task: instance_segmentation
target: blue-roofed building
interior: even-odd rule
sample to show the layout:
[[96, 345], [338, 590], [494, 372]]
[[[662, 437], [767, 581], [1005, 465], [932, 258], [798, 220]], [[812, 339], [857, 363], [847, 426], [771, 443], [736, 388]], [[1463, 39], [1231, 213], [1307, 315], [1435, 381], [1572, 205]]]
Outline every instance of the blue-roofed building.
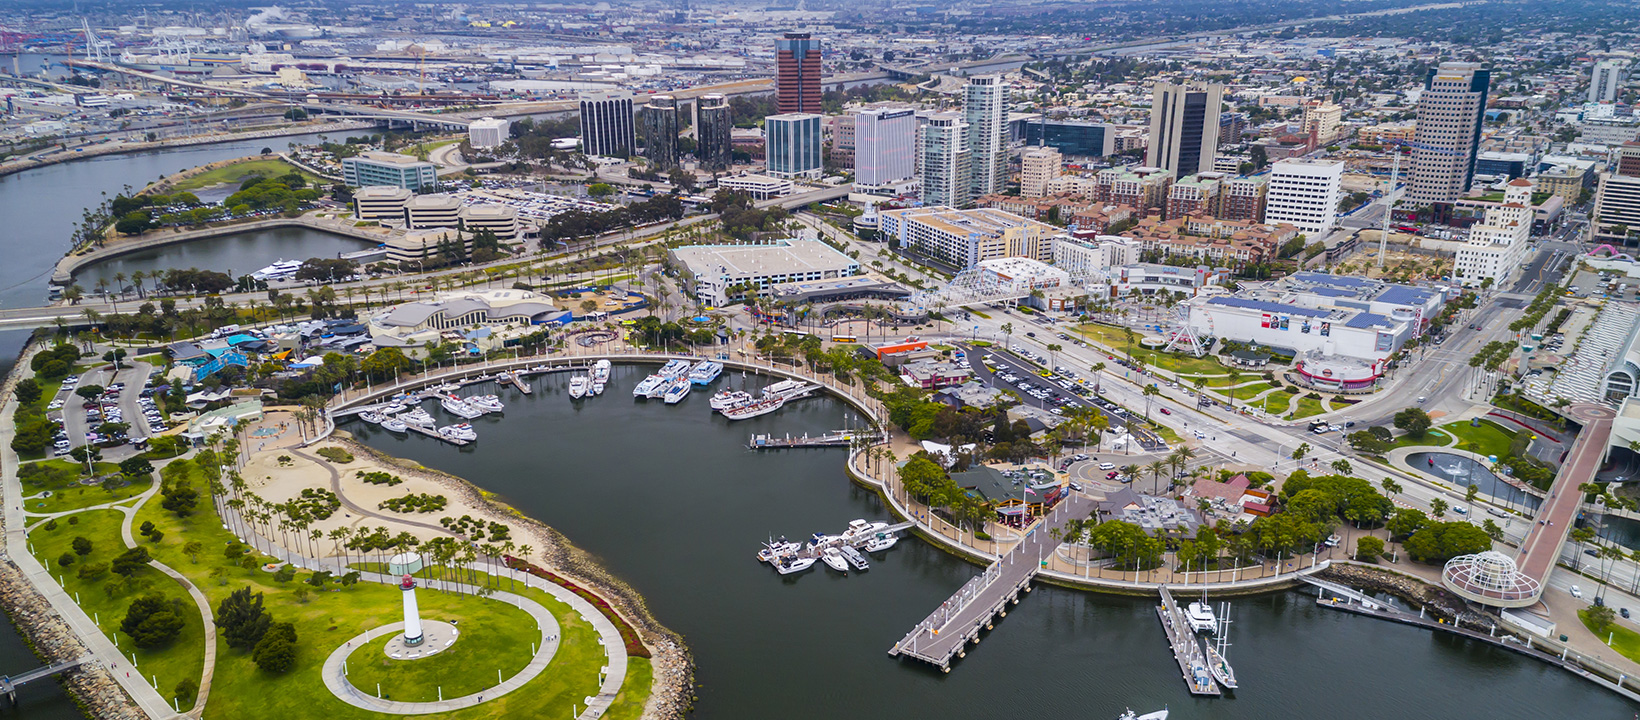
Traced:
[[1245, 296], [1317, 308], [1340, 308], [1390, 316], [1399, 310], [1411, 313], [1416, 323], [1417, 334], [1421, 334], [1456, 289], [1412, 286], [1359, 277], [1341, 276], [1322, 272], [1302, 271], [1250, 292]]
[[1399, 308], [1389, 312], [1375, 312], [1352, 293], [1319, 293], [1276, 295], [1237, 295], [1200, 298], [1190, 303], [1189, 324], [1198, 337], [1212, 337], [1289, 351], [1295, 355], [1344, 358], [1372, 371], [1370, 377], [1376, 377], [1382, 362], [1418, 334], [1418, 316], [1409, 309]]

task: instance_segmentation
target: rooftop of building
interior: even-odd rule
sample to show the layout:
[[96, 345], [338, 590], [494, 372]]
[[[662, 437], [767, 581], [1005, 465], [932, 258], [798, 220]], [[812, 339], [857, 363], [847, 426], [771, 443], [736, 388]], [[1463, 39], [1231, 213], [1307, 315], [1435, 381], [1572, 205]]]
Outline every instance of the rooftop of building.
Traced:
[[1054, 234], [1062, 232], [1059, 228], [1015, 215], [1001, 210], [986, 208], [959, 210], [944, 206], [888, 210], [880, 214], [887, 216], [899, 216], [929, 225], [945, 232], [958, 235], [967, 235], [975, 233], [992, 236], [998, 235], [1011, 228], [1023, 227]]
[[848, 295], [869, 295], [907, 297], [912, 293], [898, 284], [865, 276], [848, 276], [817, 280], [782, 283], [771, 286], [768, 290], [769, 295], [779, 300], [801, 301]]
[[856, 261], [818, 240], [788, 239], [766, 244], [706, 245], [683, 246], [673, 250], [672, 254], [698, 276], [754, 276], [786, 275], [818, 271], [837, 271], [858, 265]]
[[459, 317], [477, 311], [484, 311], [490, 320], [523, 315], [534, 317], [557, 310], [550, 300], [533, 292], [513, 289], [482, 291], [461, 291], [439, 295], [435, 300], [404, 303], [388, 309], [372, 318], [371, 324], [385, 328], [411, 328], [419, 326], [441, 312], [447, 317]]
[[479, 220], [495, 220], [516, 218], [517, 210], [510, 206], [498, 204], [478, 204], [464, 207], [461, 211], [464, 218]]
[[412, 191], [406, 188], [390, 185], [363, 186], [354, 191], [353, 196], [356, 200], [409, 200], [413, 195]]
[[380, 164], [407, 166], [419, 165], [427, 163], [412, 156], [381, 151], [365, 151], [350, 159], [362, 160]]
[[406, 208], [410, 210], [457, 210], [461, 208], [461, 200], [455, 196], [447, 194], [426, 194], [414, 196], [407, 201]]

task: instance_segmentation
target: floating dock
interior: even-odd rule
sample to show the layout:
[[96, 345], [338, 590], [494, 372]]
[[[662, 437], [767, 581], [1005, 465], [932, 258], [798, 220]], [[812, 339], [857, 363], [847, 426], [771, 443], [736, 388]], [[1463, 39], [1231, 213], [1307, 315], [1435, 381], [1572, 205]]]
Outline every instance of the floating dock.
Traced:
[[783, 439], [767, 434], [758, 434], [751, 436], [747, 446], [754, 450], [765, 450], [803, 448], [849, 447], [856, 438], [864, 437], [876, 439], [876, 435], [868, 431], [853, 431], [842, 430], [830, 432], [819, 436], [804, 435], [794, 438], [788, 434]]
[[968, 642], [978, 643], [981, 629], [992, 629], [996, 618], [1005, 617], [1008, 604], [1017, 604], [1021, 592], [1030, 592], [1029, 585], [1043, 562], [1060, 544], [1053, 531], [1062, 527], [1070, 518], [1087, 518], [1095, 505], [1094, 501], [1074, 493], [1044, 519], [1027, 531], [1024, 538], [1012, 550], [969, 581], [889, 650], [890, 657], [907, 656], [933, 664], [948, 673], [953, 658], [965, 656]]
[[1160, 589], [1162, 603], [1156, 609], [1169, 641], [1173, 655], [1180, 668], [1182, 676], [1191, 694], [1201, 696], [1219, 696], [1222, 692], [1218, 684], [1211, 676], [1207, 668], [1207, 662], [1199, 641], [1165, 584]]

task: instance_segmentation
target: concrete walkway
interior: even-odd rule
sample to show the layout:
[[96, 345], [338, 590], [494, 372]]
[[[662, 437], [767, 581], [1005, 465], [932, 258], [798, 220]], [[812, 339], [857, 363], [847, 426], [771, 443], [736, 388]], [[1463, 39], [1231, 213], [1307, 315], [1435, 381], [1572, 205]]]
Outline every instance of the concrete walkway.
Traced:
[[[325, 685], [335, 696], [351, 705], [373, 712], [401, 715], [430, 714], [457, 710], [475, 706], [489, 699], [494, 699], [518, 689], [541, 674], [552, 660], [559, 646], [560, 628], [552, 613], [537, 602], [512, 593], [497, 591], [489, 598], [513, 604], [528, 613], [537, 621], [540, 638], [537, 651], [525, 668], [499, 684], [469, 695], [430, 702], [400, 702], [374, 697], [353, 686], [347, 678], [345, 662], [353, 652], [362, 648], [372, 640], [402, 631], [404, 625], [402, 621], [373, 629], [354, 637], [327, 657], [322, 670]], [[426, 589], [455, 589], [469, 593], [482, 590], [470, 585], [429, 581]], [[408, 663], [416, 660], [403, 660]]]
[[[6, 554], [72, 630], [99, 664], [110, 670], [110, 674], [148, 717], [157, 719], [178, 717], [168, 700], [140, 676], [130, 676], [128, 663], [113, 642], [64, 590], [29, 551], [24, 512], [20, 500], [22, 489], [17, 473], [19, 459], [9, 445], [15, 433], [13, 422], [0, 422], [0, 495], [4, 500]], [[0, 416], [9, 418], [16, 412], [17, 402], [6, 391], [4, 404], [0, 406]]]

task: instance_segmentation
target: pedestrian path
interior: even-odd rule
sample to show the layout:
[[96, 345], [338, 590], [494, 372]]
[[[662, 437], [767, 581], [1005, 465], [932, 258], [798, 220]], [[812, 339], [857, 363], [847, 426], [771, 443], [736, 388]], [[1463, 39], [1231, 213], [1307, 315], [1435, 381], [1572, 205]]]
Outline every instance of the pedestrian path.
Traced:
[[[203, 621], [204, 639], [204, 660], [202, 674], [194, 704], [189, 713], [195, 715], [202, 713], [208, 698], [214, 675], [214, 666], [217, 652], [216, 631], [213, 613], [208, 599], [199, 588], [180, 573], [157, 560], [151, 560], [148, 564], [178, 582], [188, 593], [200, 612]], [[123, 514], [121, 530], [122, 538], [128, 548], [138, 547], [131, 530], [135, 515], [159, 490], [162, 484], [156, 479], [151, 488], [135, 498], [136, 502], [128, 506], [116, 506]], [[158, 475], [159, 467], [154, 472]]]
[[[400, 715], [430, 714], [464, 709], [498, 698], [522, 687], [546, 670], [559, 647], [560, 627], [551, 612], [537, 602], [509, 592], [495, 591], [489, 598], [518, 606], [536, 620], [540, 637], [535, 654], [525, 668], [496, 685], [465, 696], [429, 702], [400, 702], [373, 696], [353, 686], [347, 678], [346, 661], [351, 654], [375, 639], [401, 632], [404, 626], [402, 621], [373, 629], [356, 636], [330, 654], [324, 663], [322, 674], [326, 687], [339, 699], [351, 705], [373, 712]], [[455, 590], [466, 593], [483, 592], [481, 587], [433, 580], [426, 583], [428, 589]]]

